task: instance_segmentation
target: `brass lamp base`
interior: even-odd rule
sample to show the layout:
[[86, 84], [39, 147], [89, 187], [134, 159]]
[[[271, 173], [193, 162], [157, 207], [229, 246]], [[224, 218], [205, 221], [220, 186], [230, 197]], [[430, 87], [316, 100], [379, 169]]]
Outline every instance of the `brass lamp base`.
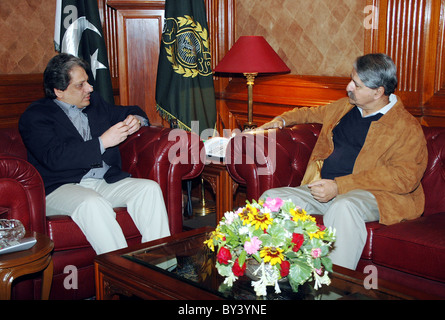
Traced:
[[198, 201], [197, 200], [194, 204], [192, 200], [193, 214], [196, 215], [201, 216], [205, 216], [212, 213], [216, 213], [216, 205], [214, 201], [206, 201], [205, 199], [205, 195], [204, 180], [201, 175], [201, 198], [198, 203]]
[[248, 120], [244, 125], [244, 129], [252, 129], [258, 126], [253, 121], [253, 92], [254, 80], [258, 73], [244, 73], [245, 78], [246, 76], [248, 91]]
[[248, 122], [244, 123], [244, 130], [249, 129], [253, 129], [257, 127], [257, 123], [253, 122]]
[[200, 200], [194, 203], [193, 204], [193, 215], [200, 216], [207, 216], [207, 215], [216, 213], [216, 206], [214, 202], [215, 201], [202, 201]]

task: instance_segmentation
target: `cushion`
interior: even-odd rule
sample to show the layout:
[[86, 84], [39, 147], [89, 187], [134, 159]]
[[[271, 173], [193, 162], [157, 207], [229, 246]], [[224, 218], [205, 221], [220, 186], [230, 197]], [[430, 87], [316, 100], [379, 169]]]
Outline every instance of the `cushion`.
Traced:
[[445, 263], [445, 234], [443, 228], [438, 226], [445, 226], [445, 212], [443, 212], [396, 224], [384, 227], [374, 231], [373, 240], [373, 259], [374, 263], [416, 275], [431, 279], [445, 282], [445, 274], [443, 270]]
[[[367, 239], [361, 256], [361, 259], [371, 260], [372, 258], [372, 248], [373, 248], [372, 244], [373, 244], [372, 240], [374, 236], [374, 231], [384, 226], [378, 222], [367, 222], [366, 226], [368, 233]], [[316, 214], [311, 215], [316, 218], [316, 223], [322, 225], [323, 225], [323, 217], [324, 216]]]

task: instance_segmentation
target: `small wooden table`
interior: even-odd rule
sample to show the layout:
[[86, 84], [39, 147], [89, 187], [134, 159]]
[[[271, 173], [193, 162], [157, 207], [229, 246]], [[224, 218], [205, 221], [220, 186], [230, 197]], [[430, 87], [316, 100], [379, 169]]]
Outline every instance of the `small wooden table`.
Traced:
[[33, 247], [27, 250], [4, 254], [0, 255], [0, 300], [9, 300], [11, 296], [11, 289], [13, 281], [17, 278], [21, 276], [38, 272], [43, 270], [42, 283], [42, 300], [48, 300], [53, 276], [53, 264], [51, 255], [54, 245], [51, 239], [43, 234], [37, 233], [27, 233], [25, 237], [34, 236], [37, 241]]
[[233, 180], [230, 176], [227, 170], [225, 163], [221, 162], [209, 161], [206, 164], [202, 173], [202, 178], [210, 184], [215, 195], [216, 199], [216, 222], [218, 223], [221, 219], [226, 211], [233, 211], [233, 197], [236, 190], [238, 186]]

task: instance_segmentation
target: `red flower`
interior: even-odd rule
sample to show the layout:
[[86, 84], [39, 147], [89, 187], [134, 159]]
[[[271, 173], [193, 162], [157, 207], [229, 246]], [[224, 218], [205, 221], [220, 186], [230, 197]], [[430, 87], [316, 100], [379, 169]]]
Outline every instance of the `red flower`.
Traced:
[[230, 250], [224, 247], [222, 247], [219, 251], [217, 255], [218, 263], [223, 264], [228, 264], [232, 256], [231, 255]]
[[235, 276], [243, 276], [246, 269], [246, 264], [245, 262], [241, 268], [239, 264], [238, 258], [237, 258], [232, 268], [232, 271]]
[[304, 242], [304, 236], [302, 234], [294, 233], [292, 235], [292, 241], [290, 242], [294, 243], [294, 247], [291, 249], [295, 252], [299, 252], [298, 251], [303, 244]]
[[280, 273], [281, 277], [286, 277], [289, 273], [290, 265], [289, 261], [285, 260], [286, 261], [282, 261], [282, 263], [280, 265]]

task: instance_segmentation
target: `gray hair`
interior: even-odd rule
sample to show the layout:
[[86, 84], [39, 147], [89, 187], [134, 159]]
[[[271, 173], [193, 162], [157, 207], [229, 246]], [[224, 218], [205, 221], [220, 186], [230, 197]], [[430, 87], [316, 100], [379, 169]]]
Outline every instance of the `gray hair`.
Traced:
[[356, 59], [353, 66], [357, 73], [360, 79], [368, 88], [375, 89], [383, 87], [386, 95], [388, 96], [394, 92], [398, 84], [397, 73], [397, 69], [392, 59], [385, 54], [378, 53], [376, 54], [367, 54]]

